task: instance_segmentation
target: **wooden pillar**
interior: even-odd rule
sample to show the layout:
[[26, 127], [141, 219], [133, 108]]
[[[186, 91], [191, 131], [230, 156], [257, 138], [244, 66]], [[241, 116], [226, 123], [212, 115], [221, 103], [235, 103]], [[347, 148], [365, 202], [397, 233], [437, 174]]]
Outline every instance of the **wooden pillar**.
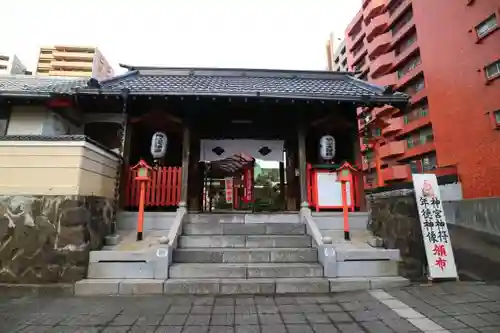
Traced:
[[300, 195], [300, 208], [308, 208], [309, 206], [307, 192], [307, 172], [306, 149], [306, 130], [302, 122], [300, 120], [298, 128], [298, 165], [299, 173]]
[[190, 149], [190, 131], [188, 125], [184, 124], [183, 132], [182, 149], [182, 160], [181, 183], [181, 196], [179, 204], [179, 207], [187, 208], [188, 192], [188, 177], [189, 171]]
[[280, 191], [280, 195], [281, 205], [280, 209], [286, 209], [286, 205], [285, 188], [285, 173], [284, 162], [279, 162], [279, 171]]

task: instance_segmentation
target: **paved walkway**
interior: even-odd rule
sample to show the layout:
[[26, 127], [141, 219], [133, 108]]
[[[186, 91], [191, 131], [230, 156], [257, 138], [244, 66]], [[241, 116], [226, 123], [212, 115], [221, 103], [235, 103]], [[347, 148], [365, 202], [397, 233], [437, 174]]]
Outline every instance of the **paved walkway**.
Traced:
[[39, 298], [27, 297], [11, 299], [0, 299], [0, 332], [58, 332], [136, 332], [207, 333], [211, 332], [238, 333], [304, 333], [367, 332], [380, 333], [431, 332], [435, 333], [454, 332], [500, 332], [500, 286], [470, 283], [447, 283], [434, 286], [420, 286], [387, 291], [380, 290], [365, 292], [309, 296], [241, 297], [94, 297]]

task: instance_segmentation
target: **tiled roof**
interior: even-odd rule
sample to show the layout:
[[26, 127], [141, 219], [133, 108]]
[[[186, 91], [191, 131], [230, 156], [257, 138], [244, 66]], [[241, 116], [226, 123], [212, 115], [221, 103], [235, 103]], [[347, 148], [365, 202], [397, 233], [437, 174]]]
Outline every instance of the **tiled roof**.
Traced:
[[23, 75], [6, 75], [4, 76], [0, 75], [0, 96], [4, 95], [13, 96], [44, 96], [53, 93], [57, 93], [61, 94], [72, 93], [74, 88], [86, 86], [88, 79], [84, 78], [52, 77], [43, 77]]
[[189, 95], [222, 96], [252, 96], [286, 98], [309, 98], [343, 100], [370, 100], [382, 102], [407, 102], [409, 96], [398, 93], [385, 93], [384, 87], [376, 86], [355, 78], [348, 73], [313, 71], [260, 70], [254, 69], [217, 69], [132, 67], [126, 66], [130, 70], [126, 74], [80, 89], [80, 93], [94, 93], [98, 91], [104, 94], [119, 94], [124, 89], [128, 89], [130, 94], [141, 95]]

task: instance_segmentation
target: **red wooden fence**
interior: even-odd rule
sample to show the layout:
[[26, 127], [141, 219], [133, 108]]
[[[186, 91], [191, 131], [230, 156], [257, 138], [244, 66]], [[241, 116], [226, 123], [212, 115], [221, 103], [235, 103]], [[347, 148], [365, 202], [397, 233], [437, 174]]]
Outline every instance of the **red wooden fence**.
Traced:
[[[177, 206], [180, 200], [181, 188], [181, 167], [154, 167], [151, 171], [151, 180], [147, 183], [146, 188], [145, 205], [151, 207], [160, 207]], [[127, 169], [125, 177], [126, 182], [125, 191], [125, 207], [137, 207], [139, 203], [140, 188], [138, 183], [135, 179], [138, 170]]]

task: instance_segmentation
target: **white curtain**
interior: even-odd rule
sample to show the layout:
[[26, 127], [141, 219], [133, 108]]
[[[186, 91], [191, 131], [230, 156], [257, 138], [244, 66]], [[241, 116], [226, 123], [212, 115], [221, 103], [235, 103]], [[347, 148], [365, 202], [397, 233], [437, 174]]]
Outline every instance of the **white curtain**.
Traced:
[[235, 155], [244, 154], [260, 160], [271, 161], [283, 161], [284, 140], [263, 140], [241, 139], [225, 139], [223, 140], [201, 140], [201, 148], [200, 161], [212, 162], [224, 159]]

